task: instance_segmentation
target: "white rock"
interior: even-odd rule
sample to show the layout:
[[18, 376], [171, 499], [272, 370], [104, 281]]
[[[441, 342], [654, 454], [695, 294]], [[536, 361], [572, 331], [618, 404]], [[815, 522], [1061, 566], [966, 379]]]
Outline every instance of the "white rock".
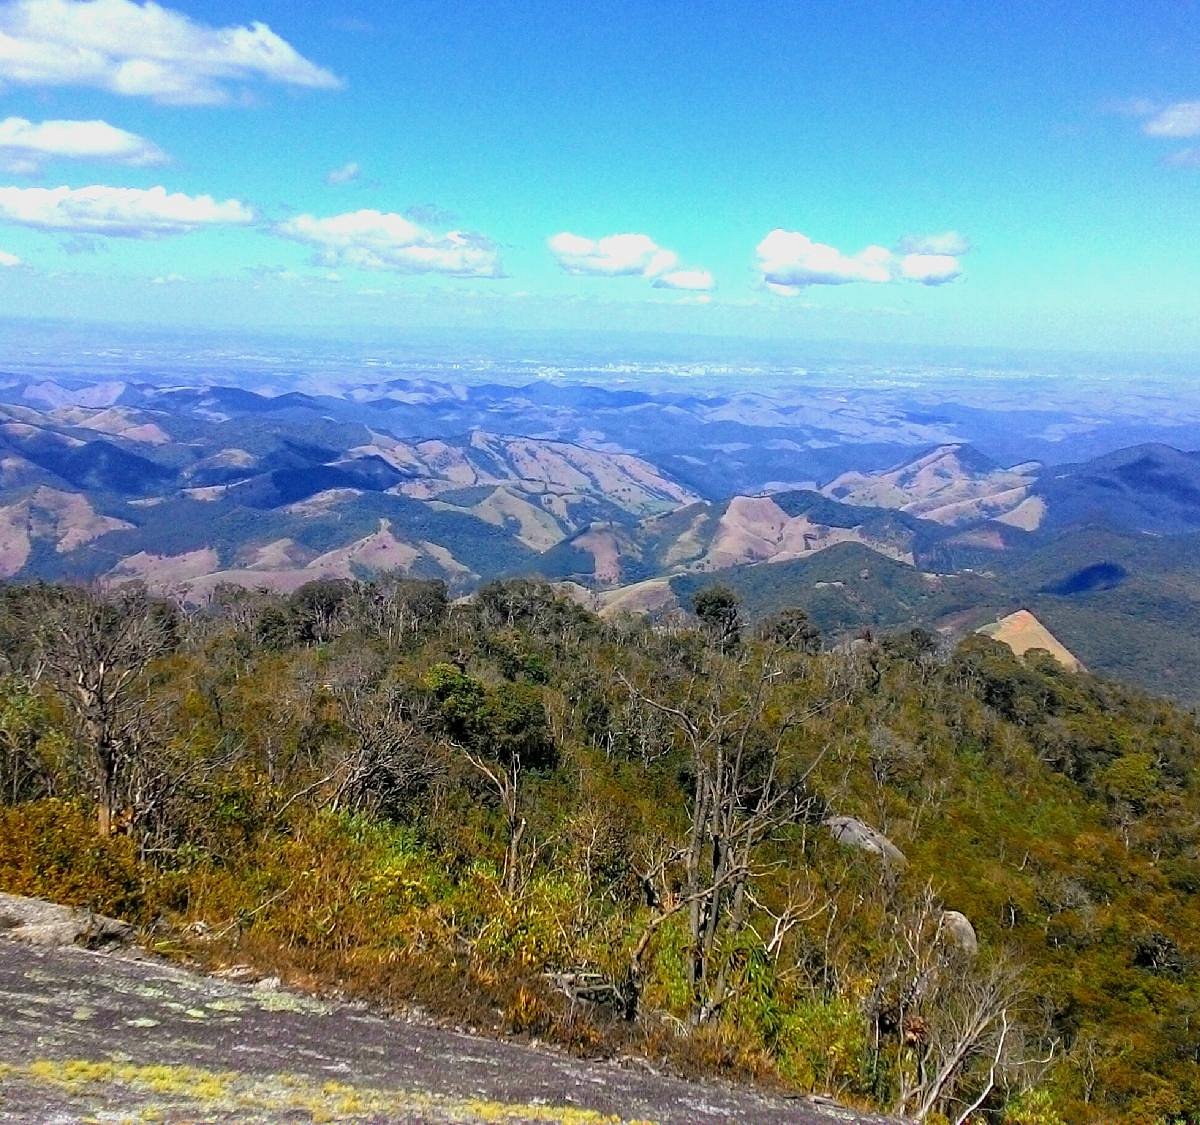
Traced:
[[943, 911], [941, 918], [942, 928], [947, 938], [966, 954], [973, 956], [978, 953], [978, 939], [975, 929], [965, 914], [954, 910]]
[[854, 817], [842, 816], [833, 816], [825, 819], [823, 823], [830, 831], [836, 841], [848, 847], [853, 847], [879, 857], [887, 864], [898, 867], [907, 866], [907, 859], [896, 845], [881, 832]]

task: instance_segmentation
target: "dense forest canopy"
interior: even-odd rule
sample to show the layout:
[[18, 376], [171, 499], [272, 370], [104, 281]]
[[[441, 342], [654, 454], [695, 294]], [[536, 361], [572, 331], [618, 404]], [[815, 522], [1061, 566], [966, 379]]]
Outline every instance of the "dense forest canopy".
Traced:
[[453, 604], [440, 583], [384, 577], [372, 582], [316, 581], [287, 596], [220, 587], [204, 608], [184, 608], [140, 590], [7, 585], [0, 595], [0, 887], [116, 912], [141, 923], [157, 949], [208, 963], [253, 962], [300, 984], [340, 989], [391, 1006], [413, 1001], [482, 1026], [552, 1038], [580, 1052], [641, 1051], [690, 1070], [748, 1074], [929, 1121], [1168, 1122], [1200, 1119], [1200, 729], [1192, 715], [1156, 699], [973, 636], [953, 651], [921, 629], [826, 649], [804, 612], [785, 607], [750, 629], [731, 590], [700, 590], [693, 617], [657, 627], [632, 617], [603, 621], [540, 582], [496, 582]]

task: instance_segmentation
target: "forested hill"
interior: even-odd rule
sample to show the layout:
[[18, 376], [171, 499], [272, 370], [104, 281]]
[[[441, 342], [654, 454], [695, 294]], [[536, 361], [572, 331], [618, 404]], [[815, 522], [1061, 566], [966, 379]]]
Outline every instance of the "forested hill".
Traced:
[[701, 590], [690, 621], [659, 628], [626, 617], [602, 621], [541, 583], [495, 583], [452, 605], [441, 583], [386, 579], [314, 582], [287, 596], [220, 588], [206, 608], [185, 610], [136, 590], [6, 586], [0, 598], [0, 889], [88, 906], [142, 924], [158, 949], [211, 965], [250, 964], [301, 986], [330, 987], [391, 1007], [413, 1002], [480, 1027], [556, 1040], [579, 1053], [640, 1052], [682, 1069], [749, 1076], [931, 1121], [994, 1121], [1016, 1125], [1200, 1120], [1200, 726], [1170, 704], [974, 637], [952, 652], [924, 631], [868, 638], [828, 651], [804, 614], [784, 608], [751, 631], [726, 593]]

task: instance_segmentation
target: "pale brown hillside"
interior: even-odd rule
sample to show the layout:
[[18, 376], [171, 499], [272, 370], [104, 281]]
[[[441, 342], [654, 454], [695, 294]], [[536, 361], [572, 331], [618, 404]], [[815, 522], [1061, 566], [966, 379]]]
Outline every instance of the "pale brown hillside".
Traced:
[[707, 551], [687, 568], [697, 570], [715, 570], [738, 565], [761, 562], [784, 562], [808, 557], [838, 543], [855, 542], [869, 546], [888, 557], [911, 564], [914, 558], [909, 544], [902, 546], [874, 537], [861, 526], [851, 527], [830, 526], [813, 520], [808, 514], [790, 516], [770, 497], [740, 497], [732, 498], [718, 522]]
[[[1038, 466], [1031, 463], [1007, 469], [995, 467], [963, 446], [946, 444], [914, 460], [884, 471], [870, 472], [851, 471], [841, 475], [821, 489], [827, 497], [851, 504], [891, 508], [950, 526], [957, 526], [991, 518], [1001, 518], [1024, 505], [1035, 480]], [[1037, 511], [1027, 506], [1013, 525], [1028, 528], [1029, 523], [1036, 527]]]
[[51, 542], [57, 554], [65, 554], [111, 531], [132, 528], [128, 522], [98, 513], [82, 494], [68, 493], [47, 487], [39, 487], [22, 500], [0, 508], [0, 577], [9, 577], [18, 573], [24, 566], [37, 539]]
[[375, 532], [337, 548], [316, 555], [289, 539], [278, 540], [247, 551], [245, 557], [233, 565], [222, 566], [214, 550], [201, 550], [170, 556], [135, 555], [124, 560], [106, 576], [111, 582], [139, 579], [156, 591], [178, 595], [193, 603], [203, 602], [218, 585], [227, 584], [289, 592], [315, 579], [347, 579], [370, 573], [390, 572], [409, 574], [419, 570], [422, 575], [439, 573], [449, 580], [471, 578], [475, 576], [444, 547], [422, 540], [408, 540], [401, 537], [388, 519], [381, 519]]
[[466, 487], [504, 485], [527, 493], [566, 496], [594, 494], [635, 515], [652, 515], [695, 502], [699, 497], [648, 462], [630, 454], [591, 449], [573, 443], [536, 438], [503, 436], [475, 429], [466, 441], [432, 440], [410, 443], [373, 432], [371, 442], [349, 450], [349, 457], [378, 456], [396, 468], [414, 474], [414, 479], [398, 485], [396, 491], [421, 500]]
[[1021, 656], [1032, 650], [1041, 650], [1047, 652], [1064, 667], [1072, 671], [1080, 670], [1082, 664], [1030, 611], [1022, 609], [1007, 616], [994, 623], [981, 627], [978, 632], [1008, 646], [1016, 655]]

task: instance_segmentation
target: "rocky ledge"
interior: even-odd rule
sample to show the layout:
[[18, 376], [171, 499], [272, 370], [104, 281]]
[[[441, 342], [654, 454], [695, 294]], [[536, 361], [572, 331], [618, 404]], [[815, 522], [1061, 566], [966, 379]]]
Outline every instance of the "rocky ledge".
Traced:
[[428, 1023], [379, 1016], [355, 1005], [326, 1002], [286, 991], [273, 980], [252, 983], [199, 975], [121, 947], [131, 932], [122, 922], [31, 900], [0, 896], [0, 1122], [156, 1121], [161, 1122], [558, 1122], [567, 1125], [637, 1122], [685, 1125], [742, 1122], [758, 1125], [812, 1125], [877, 1120], [816, 1099], [784, 1099], [713, 1083], [691, 1083], [640, 1067], [581, 1060], [541, 1048], [474, 1037]]

